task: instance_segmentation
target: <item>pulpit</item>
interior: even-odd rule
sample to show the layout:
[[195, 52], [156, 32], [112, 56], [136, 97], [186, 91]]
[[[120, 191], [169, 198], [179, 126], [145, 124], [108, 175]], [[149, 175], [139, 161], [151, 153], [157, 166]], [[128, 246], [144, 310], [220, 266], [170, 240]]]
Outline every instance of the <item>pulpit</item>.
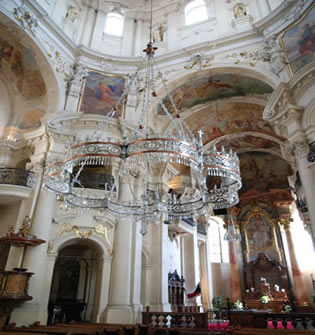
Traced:
[[169, 302], [170, 304], [173, 312], [182, 312], [184, 309], [184, 284], [185, 280], [184, 280], [183, 276], [179, 276], [176, 270], [172, 273], [170, 272], [168, 275], [168, 282]]

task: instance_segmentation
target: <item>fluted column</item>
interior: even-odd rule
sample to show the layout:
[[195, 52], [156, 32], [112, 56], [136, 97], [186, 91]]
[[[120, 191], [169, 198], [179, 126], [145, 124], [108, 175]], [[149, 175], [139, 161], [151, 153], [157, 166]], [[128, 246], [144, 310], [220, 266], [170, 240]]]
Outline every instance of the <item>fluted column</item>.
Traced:
[[292, 234], [290, 228], [290, 220], [288, 219], [282, 219], [282, 223], [285, 230], [289, 253], [292, 272], [295, 293], [298, 306], [304, 306], [305, 304], [309, 305], [309, 301], [303, 276], [302, 272], [301, 272], [296, 258], [294, 242], [293, 241]]

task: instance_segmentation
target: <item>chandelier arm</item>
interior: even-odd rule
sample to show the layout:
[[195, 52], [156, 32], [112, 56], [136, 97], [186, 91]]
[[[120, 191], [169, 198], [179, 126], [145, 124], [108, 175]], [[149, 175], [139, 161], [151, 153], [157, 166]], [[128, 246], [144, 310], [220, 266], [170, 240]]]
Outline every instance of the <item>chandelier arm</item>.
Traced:
[[[178, 118], [179, 127], [176, 127], [178, 130], [181, 137], [185, 138], [185, 132], [182, 125], [181, 120], [178, 109], [177, 108], [174, 102], [172, 97], [169, 92], [167, 86], [165, 82], [165, 80], [162, 75], [161, 76], [163, 87], [165, 89], [167, 97], [169, 98], [172, 106], [176, 114], [177, 120]], [[162, 73], [158, 66], [158, 65], [155, 59], [153, 58], [154, 63], [158, 71], [158, 72]], [[174, 119], [173, 116], [172, 118]]]
[[[140, 129], [143, 127], [143, 124], [146, 110], [148, 115], [148, 108], [150, 101], [149, 90], [150, 92], [150, 69], [148, 65], [146, 72], [145, 83], [144, 102], [143, 100], [142, 110], [137, 124], [137, 128]], [[149, 60], [151, 58], [148, 58], [148, 62]]]

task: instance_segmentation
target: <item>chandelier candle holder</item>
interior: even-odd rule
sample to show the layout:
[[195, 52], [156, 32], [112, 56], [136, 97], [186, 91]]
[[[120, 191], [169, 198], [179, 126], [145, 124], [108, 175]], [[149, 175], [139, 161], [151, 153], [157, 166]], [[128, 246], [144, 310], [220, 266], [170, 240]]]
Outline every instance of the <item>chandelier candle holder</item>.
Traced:
[[[214, 146], [211, 150], [204, 152], [202, 134], [200, 130], [198, 138], [194, 135], [181, 116], [171, 96], [162, 77], [162, 84], [172, 107], [172, 114], [167, 108], [156, 92], [155, 74], [160, 72], [154, 58], [157, 48], [152, 45], [152, 0], [151, 3], [150, 41], [144, 50], [146, 74], [140, 113], [138, 121], [131, 136], [126, 136], [123, 129], [122, 140], [113, 140], [111, 134], [103, 134], [101, 126], [84, 140], [77, 139], [66, 148], [63, 162], [54, 162], [46, 168], [44, 182], [46, 188], [57, 193], [59, 198], [71, 206], [89, 209], [106, 209], [118, 216], [132, 216], [136, 221], [141, 220], [142, 224], [141, 233], [146, 234], [146, 227], [149, 222], [161, 222], [161, 215], [165, 214], [167, 220], [172, 219], [194, 218], [209, 213], [210, 209], [230, 208], [239, 202], [238, 191], [242, 186], [240, 173], [239, 160], [236, 153], [231, 151], [226, 151], [223, 147], [219, 150]], [[115, 182], [105, 184], [101, 192], [86, 192], [80, 180], [80, 175], [89, 167], [120, 166], [119, 176], [126, 175], [130, 166], [137, 167], [143, 174], [144, 178], [140, 195], [127, 203], [119, 200], [117, 189]], [[191, 179], [195, 189], [191, 198], [170, 192], [164, 194], [158, 191], [158, 185], [153, 189], [148, 189], [150, 172], [156, 163], [171, 164], [175, 163], [189, 168]], [[152, 106], [152, 99], [157, 99], [159, 105], [169, 119], [173, 129], [169, 134], [153, 133], [149, 126], [149, 117]], [[143, 65], [141, 63], [134, 75], [132, 75], [124, 92], [117, 104], [113, 107], [111, 115], [114, 115], [119, 106], [125, 99], [131, 90]], [[210, 177], [216, 181], [212, 188], [207, 187], [207, 181]], [[104, 117], [103, 125], [107, 122], [108, 118]], [[220, 184], [216, 184], [219, 178]], [[150, 185], [154, 184], [150, 179]], [[106, 141], [102, 138], [107, 136]]]

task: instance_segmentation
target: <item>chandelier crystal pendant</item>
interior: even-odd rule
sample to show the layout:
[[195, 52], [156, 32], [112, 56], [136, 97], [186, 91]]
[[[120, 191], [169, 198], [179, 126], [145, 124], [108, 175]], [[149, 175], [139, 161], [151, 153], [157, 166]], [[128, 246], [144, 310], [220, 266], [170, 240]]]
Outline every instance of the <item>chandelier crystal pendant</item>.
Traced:
[[[152, 42], [152, 0], [151, 2], [150, 40], [145, 49], [145, 84], [140, 116], [131, 136], [122, 135], [122, 141], [113, 140], [112, 134], [102, 134], [101, 126], [94, 133], [83, 140], [78, 138], [66, 148], [63, 162], [54, 162], [45, 169], [44, 184], [46, 188], [55, 192], [70, 206], [89, 209], [106, 209], [118, 216], [129, 216], [142, 223], [141, 233], [145, 235], [148, 222], [162, 222], [161, 214], [166, 214], [166, 220], [190, 218], [209, 213], [209, 209], [218, 209], [231, 207], [238, 203], [238, 191], [242, 186], [240, 173], [239, 160], [236, 153], [226, 151], [223, 147], [219, 150], [214, 146], [211, 150], [204, 152], [202, 137], [202, 131], [198, 131], [198, 139], [193, 133], [182, 118], [171, 96], [162, 77], [162, 84], [173, 111], [169, 111], [162, 99], [158, 96], [155, 79], [160, 72], [153, 56], [157, 49]], [[84, 171], [92, 167], [120, 166], [119, 176], [127, 174], [130, 166], [136, 167], [143, 172], [142, 190], [140, 196], [126, 203], [119, 198], [116, 185], [116, 181], [113, 177], [105, 183], [102, 190], [90, 190], [82, 185], [80, 178]], [[161, 193], [150, 177], [153, 167], [158, 163], [169, 164], [175, 164], [188, 167], [193, 181], [194, 192], [191, 197], [183, 196], [170, 192], [165, 194]], [[157, 100], [158, 104], [169, 120], [173, 130], [168, 134], [154, 133], [150, 127], [150, 113], [153, 99]], [[140, 64], [135, 74], [131, 76], [124, 93], [117, 104], [112, 108], [113, 114], [129, 94], [144, 64]], [[208, 179], [215, 179], [215, 184], [211, 183]], [[107, 123], [108, 117], [105, 117], [103, 123]]]

